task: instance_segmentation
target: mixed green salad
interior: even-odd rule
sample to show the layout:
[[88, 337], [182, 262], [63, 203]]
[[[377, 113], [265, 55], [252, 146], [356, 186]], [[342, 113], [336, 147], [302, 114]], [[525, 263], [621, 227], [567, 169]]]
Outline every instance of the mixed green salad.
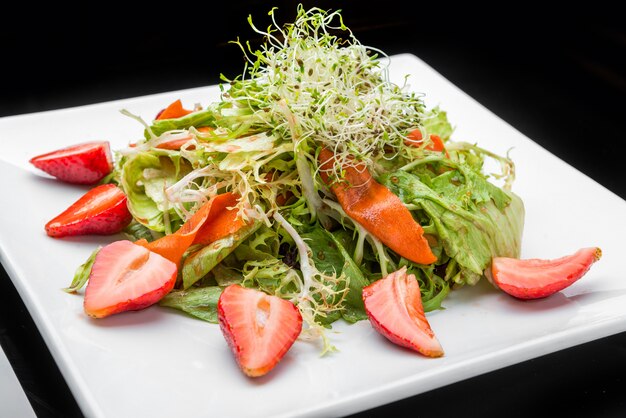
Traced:
[[[116, 184], [125, 194], [132, 220], [124, 231], [131, 241], [153, 242], [177, 232], [208, 201], [227, 194], [232, 198], [227, 206], [238, 215], [215, 240], [193, 244], [185, 248], [174, 289], [161, 299], [159, 305], [178, 309], [202, 320], [217, 323], [217, 301], [224, 288], [234, 283], [294, 302], [303, 317], [303, 335], [323, 341], [325, 350], [334, 348], [324, 332], [340, 319], [353, 323], [367, 318], [361, 293], [364, 287], [403, 267], [418, 280], [424, 311], [441, 309], [449, 292], [459, 286], [477, 284], [494, 257], [519, 257], [524, 219], [524, 203], [510, 190], [514, 179], [514, 163], [506, 156], [497, 155], [471, 142], [457, 141], [444, 109], [426, 106], [423, 95], [410, 90], [406, 79], [402, 86], [390, 81], [384, 52], [361, 44], [343, 22], [341, 12], [299, 8], [294, 23], [279, 25], [274, 10], [269, 13], [274, 24], [264, 31], [249, 23], [266, 41], [257, 49], [237, 40], [247, 62], [241, 74], [233, 78], [224, 76], [219, 101], [199, 105], [181, 114], [148, 122], [127, 110], [122, 112], [143, 124], [143, 133], [126, 148], [115, 150], [114, 169], [102, 182]], [[96, 253], [78, 270], [72, 290], [85, 283]], [[501, 167], [500, 173], [487, 173], [484, 167], [489, 158]]]

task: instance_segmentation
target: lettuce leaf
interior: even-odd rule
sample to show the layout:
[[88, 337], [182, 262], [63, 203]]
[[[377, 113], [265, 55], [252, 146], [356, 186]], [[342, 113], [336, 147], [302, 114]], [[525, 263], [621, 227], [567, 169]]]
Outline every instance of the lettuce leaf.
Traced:
[[[226, 103], [223, 102], [210, 105], [205, 109], [199, 110], [178, 118], [158, 120], [153, 120], [150, 130], [155, 136], [159, 136], [168, 131], [186, 129], [193, 127], [197, 128], [207, 126], [218, 128], [223, 128], [229, 133], [225, 136], [219, 135], [223, 138], [237, 138], [243, 136], [247, 133], [259, 132], [267, 127], [264, 121], [257, 116], [252, 109], [246, 106], [242, 107], [233, 106]], [[147, 139], [151, 138], [150, 132], [146, 129], [143, 136]]]
[[256, 287], [265, 292], [271, 294], [281, 297], [292, 295], [297, 292], [297, 288], [292, 279], [294, 274], [298, 275], [292, 268], [279, 259], [275, 258], [269, 258], [256, 261], [250, 260], [245, 263], [243, 269], [244, 276], [243, 285], [246, 287]]
[[[122, 170], [121, 185], [127, 197], [129, 209], [135, 220], [152, 230], [160, 232], [166, 231], [168, 227], [174, 230], [182, 223], [180, 218], [173, 209], [168, 209], [166, 205], [164, 192], [166, 188], [174, 184], [191, 170], [186, 161], [182, 159], [178, 153], [163, 151], [151, 151], [149, 152], [142, 152], [130, 157], [124, 165]], [[164, 223], [164, 213], [167, 209], [171, 224], [166, 227]], [[172, 228], [171, 222], [176, 222]]]
[[339, 240], [332, 234], [328, 234], [333, 240], [344, 261], [342, 272], [349, 278], [348, 283], [349, 290], [346, 296], [345, 303], [345, 308], [342, 312], [342, 317], [347, 321], [353, 323], [363, 320], [368, 319], [365, 309], [362, 297], [362, 291], [365, 286], [369, 285], [369, 281], [365, 277], [357, 265], [346, 250], [341, 244]]
[[428, 114], [422, 121], [422, 123], [426, 130], [430, 134], [436, 134], [445, 142], [449, 139], [452, 134], [454, 129], [448, 120], [446, 112], [442, 110], [437, 106], [432, 109]]
[[123, 233], [132, 241], [136, 241], [141, 239], [145, 239], [146, 241], [151, 242], [163, 236], [163, 234], [152, 230], [148, 228], [144, 225], [138, 222], [133, 219], [129, 225], [123, 229]]
[[238, 262], [253, 261], [273, 260], [279, 257], [279, 253], [280, 237], [275, 230], [262, 224], [254, 233], [250, 238], [236, 248], [233, 254], [236, 259], [234, 264], [238, 264]]
[[208, 286], [206, 287], [194, 288], [186, 290], [176, 290], [171, 292], [160, 301], [159, 305], [180, 310], [193, 316], [211, 323], [218, 323], [217, 307], [220, 296], [222, 292], [222, 288], [218, 286]]
[[[204, 126], [214, 126], [216, 115], [215, 109], [209, 107], [209, 108], [191, 113], [187, 115], [178, 118], [170, 119], [154, 120], [150, 128], [150, 129], [154, 135], [159, 136], [165, 132], [173, 130], [184, 129], [194, 126], [196, 128]], [[147, 130], [145, 134], [146, 139], [151, 138]]]
[[69, 287], [61, 289], [68, 293], [75, 293], [83, 287], [87, 282], [89, 278], [96, 257], [98, 253], [102, 247], [97, 247], [91, 254], [89, 258], [82, 264], [78, 267], [73, 278], [72, 282]]
[[479, 176], [473, 177], [470, 191], [479, 196], [486, 195], [491, 198], [485, 201], [483, 197], [479, 198], [479, 203], [469, 202], [462, 204], [454, 199], [461, 194], [444, 192], [445, 187], [432, 181], [430, 188], [416, 175], [402, 171], [382, 175], [380, 180], [405, 202], [415, 205], [431, 221], [432, 229], [442, 243], [446, 254], [457, 262], [461, 270], [461, 275], [455, 276], [458, 283], [474, 284], [481, 278], [484, 271], [490, 264], [492, 257], [500, 256], [511, 257], [520, 257], [521, 243], [524, 219], [524, 209], [523, 202], [518, 196], [490, 184]]
[[232, 252], [253, 233], [260, 227], [261, 221], [256, 221], [241, 228], [236, 232], [212, 243], [196, 251], [185, 258], [182, 269], [183, 288], [187, 289], [207, 274], [219, 263]]
[[344, 304], [345, 309], [324, 319], [327, 323], [333, 322], [341, 316], [347, 321], [353, 323], [367, 318], [362, 298], [362, 289], [369, 284], [369, 282], [338, 239], [320, 226], [309, 232], [301, 234], [302, 237], [311, 248], [313, 259], [317, 268], [327, 274], [345, 275], [347, 280], [348, 291], [345, 297]]

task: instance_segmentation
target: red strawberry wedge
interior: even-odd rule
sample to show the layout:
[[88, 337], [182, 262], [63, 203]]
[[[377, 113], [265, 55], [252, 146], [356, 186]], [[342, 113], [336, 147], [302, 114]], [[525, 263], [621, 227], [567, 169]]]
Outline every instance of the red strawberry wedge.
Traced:
[[406, 266], [396, 271], [364, 288], [362, 293], [366, 311], [372, 325], [378, 332], [397, 345], [409, 348], [429, 357], [439, 357], [444, 355], [442, 347], [432, 331], [424, 313], [419, 285], [414, 275], [406, 273]]
[[103, 318], [120, 312], [143, 309], [156, 303], [172, 290], [175, 284], [177, 275], [177, 268], [176, 264], [153, 252], [143, 247], [126, 240], [114, 242], [102, 248], [97, 254], [89, 277], [84, 299], [84, 310], [87, 315], [96, 318]]
[[221, 330], [239, 366], [247, 376], [256, 377], [264, 375], [274, 368], [291, 347], [302, 331], [302, 317], [296, 306], [288, 301], [272, 295], [268, 295], [261, 291], [245, 288], [239, 285], [233, 284], [224, 289], [218, 301], [218, 318]]
[[535, 299], [549, 296], [569, 286], [584, 276], [593, 264], [601, 258], [603, 252], [597, 247], [582, 248], [573, 254], [551, 260], [541, 259], [521, 259], [502, 257], [496, 257], [492, 261], [490, 280], [499, 288], [505, 292], [519, 299]]
[[127, 207], [127, 198], [123, 191], [114, 184], [106, 184], [95, 187], [89, 191], [68, 208], [45, 225], [45, 230], [49, 236], [57, 238], [66, 236], [85, 235], [91, 234], [98, 235], [108, 235], [118, 233], [131, 222], [132, 216]]
[[78, 184], [95, 184], [111, 172], [113, 167], [109, 141], [94, 141], [74, 145], [34, 157], [28, 161], [34, 166], [58, 179], [69, 183]]

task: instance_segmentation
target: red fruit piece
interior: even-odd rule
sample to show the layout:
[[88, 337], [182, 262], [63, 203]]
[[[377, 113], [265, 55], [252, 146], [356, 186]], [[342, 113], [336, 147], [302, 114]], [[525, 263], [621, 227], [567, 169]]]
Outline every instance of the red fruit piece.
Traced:
[[119, 232], [131, 222], [132, 216], [127, 207], [127, 198], [123, 191], [114, 184], [104, 184], [90, 190], [67, 209], [45, 225], [46, 232], [49, 236], [59, 238], [59, 237], [91, 234], [100, 235], [109, 235]]
[[579, 249], [576, 253], [552, 260], [540, 259], [521, 259], [502, 257], [497, 257], [492, 260], [491, 274], [490, 278], [495, 285], [505, 292], [517, 298], [524, 299], [533, 299], [546, 297], [567, 287], [584, 276], [593, 264], [601, 258], [603, 252], [597, 247]]
[[439, 342], [435, 336], [425, 316], [421, 300], [421, 295], [419, 285], [414, 275], [406, 273], [406, 266], [399, 270], [363, 288], [363, 299], [368, 317], [373, 327], [380, 333], [395, 344], [412, 349], [426, 356], [433, 357], [443, 356], [444, 352]]
[[84, 310], [86, 314], [95, 318], [101, 318], [125, 311], [143, 309], [156, 303], [172, 290], [175, 284], [177, 275], [177, 268], [176, 264], [153, 252], [143, 247], [126, 240], [114, 242], [102, 248], [97, 254], [89, 277], [84, 300]]
[[109, 141], [95, 141], [78, 144], [34, 157], [29, 160], [34, 166], [60, 180], [71, 183], [78, 184], [95, 184], [111, 172], [113, 167]]
[[272, 295], [268, 295], [261, 291], [250, 289], [235, 284], [227, 287], [222, 293], [218, 302], [218, 318], [221, 330], [240, 367], [245, 374], [251, 377], [256, 377], [264, 375], [273, 369], [291, 347], [299, 335], [302, 329], [302, 317], [296, 306], [288, 301]]

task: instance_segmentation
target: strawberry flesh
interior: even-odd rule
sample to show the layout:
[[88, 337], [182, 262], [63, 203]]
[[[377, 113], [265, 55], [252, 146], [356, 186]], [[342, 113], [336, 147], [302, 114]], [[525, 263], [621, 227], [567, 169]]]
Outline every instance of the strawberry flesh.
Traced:
[[490, 279], [496, 286], [505, 292], [519, 299], [534, 299], [547, 297], [569, 286], [584, 276], [595, 262], [601, 258], [602, 253], [600, 248], [595, 247], [583, 248], [572, 254], [552, 260], [540, 259], [519, 259], [504, 257], [497, 257], [492, 260], [491, 275]]
[[372, 325], [378, 332], [397, 345], [409, 348], [429, 357], [438, 357], [443, 356], [444, 352], [438, 340], [435, 336], [424, 313], [419, 285], [413, 274], [406, 274], [406, 267], [403, 268], [371, 284], [363, 289], [363, 299], [368, 317]]
[[156, 303], [172, 290], [175, 284], [177, 275], [177, 265], [154, 252], [126, 240], [114, 242], [102, 248], [97, 254], [89, 277], [84, 300], [84, 310], [87, 315], [96, 318], [103, 318], [120, 312], [143, 309]]
[[95, 184], [111, 172], [113, 168], [112, 158], [109, 141], [94, 141], [74, 145], [69, 147], [57, 150], [31, 158], [29, 162], [39, 169], [62, 181], [75, 184]]
[[302, 330], [302, 317], [296, 306], [288, 301], [272, 295], [268, 295], [261, 291], [247, 288], [235, 284], [229, 286], [222, 292], [218, 304], [218, 318], [221, 330], [239, 366], [245, 374], [251, 377], [256, 377], [264, 375], [274, 368], [292, 346]]
[[127, 207], [127, 198], [123, 191], [114, 184], [106, 184], [95, 187], [89, 191], [68, 208], [45, 225], [45, 230], [49, 236], [59, 238], [59, 237], [91, 234], [98, 235], [108, 235], [118, 233], [131, 222], [132, 216]]

